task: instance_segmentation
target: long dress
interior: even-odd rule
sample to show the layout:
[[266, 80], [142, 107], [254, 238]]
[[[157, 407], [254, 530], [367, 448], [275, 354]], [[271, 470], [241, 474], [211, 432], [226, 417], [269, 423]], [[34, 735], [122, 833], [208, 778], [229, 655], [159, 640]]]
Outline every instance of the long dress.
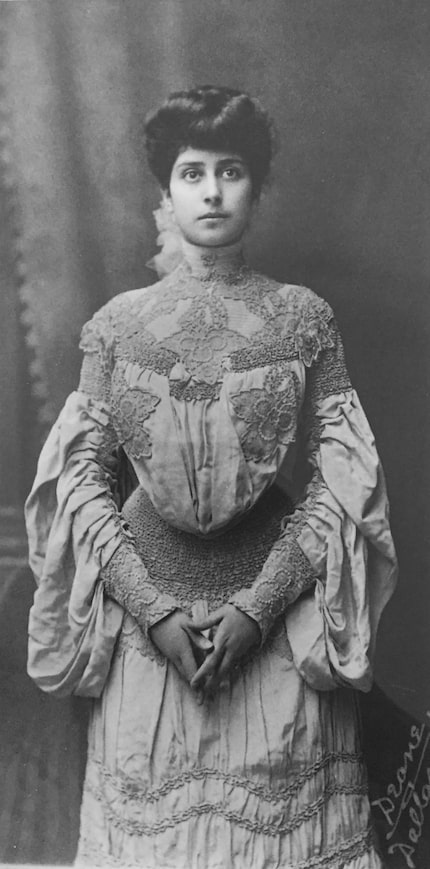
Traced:
[[[44, 446], [26, 510], [32, 567], [38, 583], [29, 623], [29, 673], [45, 692], [93, 696], [86, 775], [83, 795], [78, 863], [169, 869], [376, 869], [382, 866], [373, 842], [355, 691], [370, 689], [375, 638], [379, 617], [395, 586], [396, 558], [390, 533], [384, 478], [371, 431], [347, 373], [340, 336], [330, 306], [307, 288], [280, 284], [247, 268], [237, 247], [211, 252], [184, 244], [184, 259], [172, 273], [150, 287], [117, 295], [83, 327], [84, 358], [79, 389], [69, 397]], [[262, 641], [222, 684], [214, 698], [198, 705], [195, 693], [151, 642], [149, 628], [177, 608], [199, 617], [228, 601], [257, 621]], [[131, 472], [135, 485], [125, 491]]]

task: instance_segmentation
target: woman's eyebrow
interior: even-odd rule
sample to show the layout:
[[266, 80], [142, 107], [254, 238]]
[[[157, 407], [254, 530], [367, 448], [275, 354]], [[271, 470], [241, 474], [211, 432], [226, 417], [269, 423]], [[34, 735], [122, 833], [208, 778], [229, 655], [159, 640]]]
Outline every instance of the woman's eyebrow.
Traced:
[[220, 159], [222, 160], [218, 161], [217, 165], [221, 166], [226, 165], [230, 165], [233, 163], [237, 163], [244, 164], [244, 160], [241, 157], [237, 156], [231, 156], [231, 157]]
[[204, 166], [205, 165], [203, 161], [182, 161], [184, 162], [177, 163], [177, 168], [188, 167], [199, 168]]
[[[217, 161], [217, 166], [231, 165], [233, 163], [245, 164], [242, 158], [238, 156], [230, 156], [232, 157], [223, 158]], [[185, 167], [190, 168], [201, 168], [206, 165], [204, 161], [185, 161], [177, 163], [177, 168], [181, 168]]]

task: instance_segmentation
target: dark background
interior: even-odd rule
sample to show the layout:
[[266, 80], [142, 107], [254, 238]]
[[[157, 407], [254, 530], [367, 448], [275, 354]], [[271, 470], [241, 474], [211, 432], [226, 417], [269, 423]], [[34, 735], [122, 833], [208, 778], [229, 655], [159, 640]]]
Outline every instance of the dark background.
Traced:
[[383, 616], [376, 665], [377, 684], [404, 710], [424, 723], [430, 704], [430, 598], [427, 508], [429, 473], [428, 409], [430, 233], [430, 6], [427, 0], [203, 0], [18, 0], [0, 3], [0, 476], [0, 516], [7, 546], [18, 538], [22, 501], [31, 483], [41, 443], [69, 391], [76, 386], [80, 358], [77, 347], [81, 324], [113, 294], [152, 282], [156, 276], [144, 266], [154, 252], [156, 235], [151, 213], [158, 203], [158, 191], [144, 164], [140, 133], [143, 116], [172, 89], [210, 82], [244, 88], [260, 99], [276, 121], [280, 140], [271, 185], [264, 195], [246, 247], [252, 264], [278, 279], [309, 285], [333, 306], [343, 334], [350, 372], [372, 426], [386, 472], [392, 507], [392, 525], [400, 562], [399, 589]]

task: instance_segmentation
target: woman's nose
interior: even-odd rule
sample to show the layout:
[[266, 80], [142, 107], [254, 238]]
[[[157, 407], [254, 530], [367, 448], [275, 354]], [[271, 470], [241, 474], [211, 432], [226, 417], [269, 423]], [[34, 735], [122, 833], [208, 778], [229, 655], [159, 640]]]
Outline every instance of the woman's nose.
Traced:
[[218, 180], [216, 176], [209, 176], [206, 180], [206, 184], [204, 193], [204, 197], [206, 202], [220, 202], [222, 197], [221, 188]]

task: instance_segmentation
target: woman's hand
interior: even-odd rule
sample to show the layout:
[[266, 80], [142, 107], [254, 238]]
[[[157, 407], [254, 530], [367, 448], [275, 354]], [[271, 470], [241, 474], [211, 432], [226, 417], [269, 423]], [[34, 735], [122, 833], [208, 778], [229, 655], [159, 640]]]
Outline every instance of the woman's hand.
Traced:
[[191, 680], [191, 688], [202, 691], [206, 695], [211, 695], [222, 681], [252, 647], [258, 645], [261, 635], [257, 622], [231, 604], [226, 604], [218, 609], [205, 619], [193, 623], [195, 629], [201, 631], [210, 628], [214, 628], [213, 641], [213, 651], [208, 653], [205, 660]]
[[187, 615], [179, 610], [177, 610], [158, 622], [149, 629], [149, 634], [152, 641], [166, 658], [172, 662], [182, 677], [190, 683], [198, 668], [207, 653], [213, 650], [213, 644], [201, 634]]

